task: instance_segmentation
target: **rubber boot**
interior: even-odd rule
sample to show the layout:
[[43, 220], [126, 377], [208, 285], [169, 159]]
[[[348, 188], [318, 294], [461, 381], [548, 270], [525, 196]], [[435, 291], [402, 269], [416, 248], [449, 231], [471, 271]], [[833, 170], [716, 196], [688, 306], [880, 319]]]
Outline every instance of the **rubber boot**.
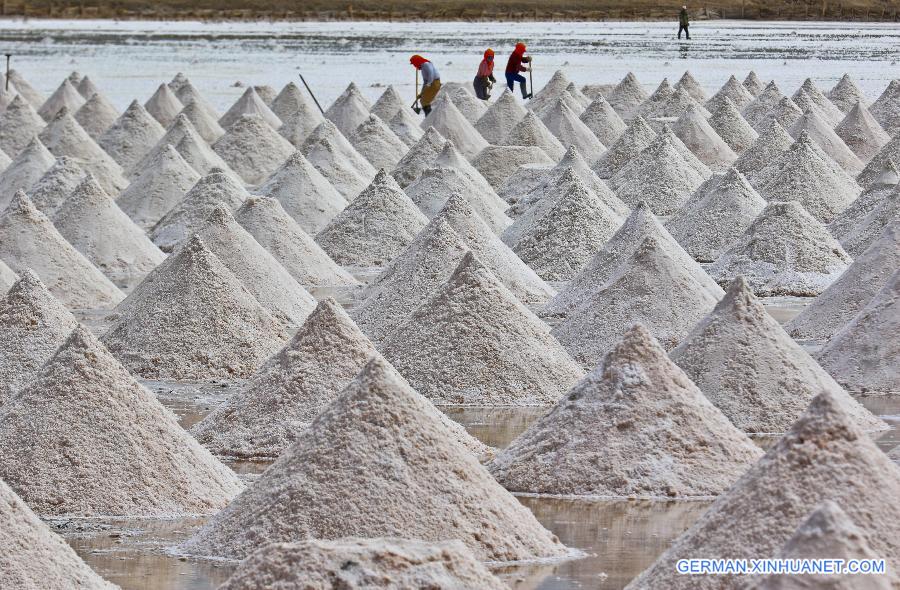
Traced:
[[520, 82], [520, 86], [523, 99], [530, 99], [533, 95], [529, 93], [527, 91], [527, 86], [526, 82], [522, 81], [524, 82]]
[[429, 105], [422, 105], [422, 110], [425, 116], [427, 116], [432, 110], [431, 106]]

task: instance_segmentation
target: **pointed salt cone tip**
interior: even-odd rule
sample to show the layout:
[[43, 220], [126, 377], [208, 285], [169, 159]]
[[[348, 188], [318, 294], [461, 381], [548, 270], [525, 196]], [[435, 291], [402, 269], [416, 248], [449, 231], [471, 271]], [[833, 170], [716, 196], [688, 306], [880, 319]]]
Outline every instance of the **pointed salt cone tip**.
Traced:
[[[628, 327], [614, 347], [605, 355], [603, 360], [596, 369], [605, 372], [610, 369], [614, 369], [618, 359], [633, 359], [637, 356], [644, 358], [660, 355], [667, 357], [664, 349], [646, 327], [641, 322], [636, 322]], [[624, 380], [629, 376], [620, 371], [619, 379]]]
[[892, 161], [888, 160], [879, 176], [875, 179], [874, 184], [891, 186], [900, 183], [900, 176], [897, 171], [896, 167]]

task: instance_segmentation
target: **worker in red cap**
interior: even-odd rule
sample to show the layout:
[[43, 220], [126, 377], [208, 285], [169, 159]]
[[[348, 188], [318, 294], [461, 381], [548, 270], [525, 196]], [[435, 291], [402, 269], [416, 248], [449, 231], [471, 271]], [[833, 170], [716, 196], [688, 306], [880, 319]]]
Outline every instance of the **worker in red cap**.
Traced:
[[431, 112], [431, 105], [441, 87], [440, 76], [434, 64], [420, 55], [413, 55], [410, 59], [410, 63], [422, 74], [423, 82], [423, 86], [421, 91], [416, 98], [420, 105], [422, 110], [426, 116]]
[[482, 100], [488, 100], [490, 97], [490, 91], [496, 80], [493, 74], [494, 62], [494, 51], [489, 48], [484, 52], [484, 57], [480, 64], [475, 78], [473, 83], [476, 96]]
[[508, 88], [513, 91], [515, 82], [519, 82], [523, 99], [531, 98], [531, 94], [527, 92], [527, 86], [526, 79], [520, 74], [529, 70], [521, 64], [532, 62], [531, 57], [524, 55], [526, 51], [526, 44], [521, 43], [517, 43], [508, 61], [505, 72]]

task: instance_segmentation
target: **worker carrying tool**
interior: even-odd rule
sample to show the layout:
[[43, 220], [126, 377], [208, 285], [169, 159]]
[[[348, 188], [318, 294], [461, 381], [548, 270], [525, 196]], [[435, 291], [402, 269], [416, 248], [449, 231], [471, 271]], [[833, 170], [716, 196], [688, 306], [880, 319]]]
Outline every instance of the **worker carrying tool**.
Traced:
[[[418, 113], [423, 111], [426, 116], [432, 111], [431, 106], [441, 86], [440, 76], [434, 64], [420, 55], [416, 54], [410, 58], [410, 62], [416, 69], [416, 101], [412, 108]], [[421, 71], [423, 85], [420, 93], [418, 89], [418, 76]]]

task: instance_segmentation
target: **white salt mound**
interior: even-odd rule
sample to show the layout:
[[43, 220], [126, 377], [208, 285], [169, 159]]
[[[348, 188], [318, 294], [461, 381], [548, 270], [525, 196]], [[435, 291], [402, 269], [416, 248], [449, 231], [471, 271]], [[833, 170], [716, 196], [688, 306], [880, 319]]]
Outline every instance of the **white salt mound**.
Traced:
[[689, 70], [686, 70], [682, 76], [674, 86], [675, 89], [682, 89], [689, 94], [692, 99], [702, 104], [708, 97], [700, 84], [693, 76]]
[[559, 96], [564, 93], [571, 82], [562, 70], [556, 70], [547, 83], [538, 91], [534, 93], [532, 98], [527, 103], [528, 109], [533, 112], [539, 113], [554, 103]]
[[561, 97], [542, 114], [542, 121], [565, 148], [573, 146], [590, 162], [594, 162], [607, 150], [590, 128], [589, 129], [567, 105]]
[[760, 132], [758, 137], [749, 147], [745, 149], [734, 163], [734, 167], [742, 173], [758, 189], [761, 184], [756, 181], [756, 176], [776, 160], [794, 144], [794, 140], [786, 130], [776, 121], [772, 122]]
[[130, 177], [134, 178], [140, 171], [134, 168], [150, 151], [165, 134], [165, 130], [137, 101], [133, 101], [122, 115], [110, 125], [98, 139], [98, 143], [125, 171], [131, 171]]
[[419, 120], [413, 116], [412, 112], [404, 108], [396, 113], [392, 118], [386, 121], [387, 125], [407, 146], [411, 147], [419, 141], [424, 134], [420, 126]]
[[[8, 89], [4, 86], [0, 86], [0, 112], [3, 112], [18, 94], [13, 86]], [[0, 79], [2, 79], [1, 75]]]
[[62, 236], [117, 285], [128, 286], [136, 284], [164, 260], [165, 256], [147, 236], [99, 185], [90, 173], [61, 205], [52, 218], [54, 224]]
[[225, 134], [225, 131], [211, 115], [196, 102], [190, 102], [179, 112], [178, 116], [184, 116], [192, 124], [198, 135], [204, 139], [208, 144], [212, 144]]
[[0, 256], [14, 271], [23, 272], [25, 268], [31, 268], [42, 280], [54, 296], [69, 308], [78, 309], [110, 308], [124, 298], [123, 293], [64, 238], [45, 215], [39, 211], [22, 191], [18, 191], [7, 208], [0, 216]]
[[370, 183], [377, 171], [349, 142], [331, 121], [326, 120], [317, 127], [307, 139], [301, 150], [305, 156], [345, 199], [352, 200]]
[[726, 96], [720, 106], [707, 121], [710, 126], [735, 153], [740, 154], [752, 145], [759, 135], [742, 116], [734, 103]]
[[278, 117], [257, 94], [253, 87], [248, 87], [243, 94], [217, 122], [224, 129], [229, 130], [234, 123], [243, 117], [248, 115], [260, 117], [264, 121], [274, 130], [280, 129], [282, 122]]
[[[238, 173], [233, 170], [229, 164], [204, 141], [195, 130], [189, 128], [175, 147], [178, 152], [191, 167], [201, 175], [209, 174], [215, 169], [223, 172], [227, 175], [237, 184], [243, 185], [245, 181]], [[249, 154], [238, 155], [237, 157], [243, 164], [249, 159], [259, 157], [252, 150]], [[239, 138], [236, 143], [241, 143]]]
[[896, 269], [896, 263], [900, 258], [900, 221], [894, 221], [884, 229], [880, 237], [858, 256], [846, 271], [811, 303], [785, 326], [793, 337], [805, 339], [826, 340], [848, 323], [875, 295], [886, 283]]
[[17, 91], [30, 105], [34, 109], [39, 109], [47, 99], [38, 91], [15, 69], [11, 69], [8, 73], [8, 78]]
[[80, 95], [76, 89], [67, 78], [62, 83], [38, 110], [38, 113], [45, 121], [50, 122], [57, 114], [61, 109], [65, 108], [73, 113], [86, 103], [86, 99]]
[[764, 88], [764, 85], [762, 81], [755, 72], [751, 70], [745, 79], [742, 84], [753, 96], [757, 96]]
[[452, 195], [459, 194], [465, 196], [478, 214], [494, 233], [499, 235], [512, 221], [505, 215], [506, 203], [492, 191], [488, 192], [482, 187], [478, 186], [460, 169], [453, 167], [436, 167], [424, 170], [418, 179], [404, 189], [406, 193], [425, 215], [432, 218], [438, 214]]
[[52, 216], [66, 198], [82, 181], [86, 177], [86, 173], [78, 164], [75, 159], [64, 156], [57, 159], [53, 165], [26, 191], [30, 196], [33, 202], [43, 213]]
[[167, 84], [161, 84], [151, 97], [144, 105], [147, 112], [164, 128], [168, 128], [175, 120], [185, 106], [177, 97]]
[[814, 103], [804, 94], [798, 99], [799, 103], [788, 97], [782, 97], [776, 106], [770, 111], [767, 119], [763, 121], [760, 125], [764, 126], [769, 121], [773, 120], [777, 122], [787, 129], [790, 129], [796, 122], [802, 118], [804, 111], [814, 109]]
[[[630, 328], [600, 364], [574, 386], [555, 406], [495, 457], [487, 468], [502, 485], [513, 492], [566, 495], [609, 496], [636, 498], [711, 496], [721, 494], [762, 455], [762, 451], [730, 422], [668, 357], [662, 347], [642, 325], [636, 324]], [[670, 436], [673, 430], [678, 430], [678, 437]]]
[[636, 116], [619, 138], [615, 141], [592, 167], [593, 171], [602, 179], [609, 179], [651, 144], [656, 137], [656, 133], [642, 117]]
[[195, 102], [206, 111], [209, 116], [215, 120], [219, 120], [219, 115], [216, 110], [194, 86], [189, 80], [185, 80], [184, 83], [172, 88], [176, 95], [183, 105], [188, 106], [191, 102]]
[[10, 157], [15, 157], [28, 145], [32, 138], [40, 133], [45, 125], [44, 120], [36, 113], [34, 109], [21, 95], [17, 95], [0, 115], [0, 149]]
[[562, 158], [565, 153], [565, 148], [559, 141], [531, 110], [529, 111], [521, 121], [517, 123], [501, 143], [508, 145], [535, 146], [544, 150], [551, 159], [555, 162]]
[[0, 343], [0, 408], [6, 400], [7, 395], [15, 389], [28, 382], [63, 343], [77, 324], [75, 317], [49, 292], [34, 272], [26, 268], [21, 271], [21, 276], [0, 300], [0, 327], [4, 336]]
[[523, 119], [528, 112], [508, 89], [504, 89], [499, 96], [488, 108], [484, 114], [475, 124], [475, 128], [490, 144], [499, 145], [516, 125]]
[[88, 99], [100, 91], [99, 89], [94, 83], [89, 76], [84, 76], [78, 83], [76, 87], [79, 93], [83, 98]]
[[236, 172], [249, 184], [257, 184], [262, 182], [283, 164], [295, 150], [294, 146], [275, 131], [262, 117], [255, 115], [242, 115], [229, 126], [225, 134], [213, 144], [213, 150]]
[[74, 118], [94, 140], [99, 140], [100, 136], [117, 120], [120, 114], [116, 108], [100, 93], [96, 93], [83, 105], [74, 113]]
[[122, 302], [111, 319], [113, 323], [103, 338], [104, 344], [132, 372], [144, 379], [201, 380], [250, 377], [288, 338], [282, 327], [260, 304], [237, 277], [195, 235], [180, 249], [171, 255]]
[[612, 90], [606, 97], [610, 104], [621, 116], [623, 120], [628, 121], [634, 118], [638, 113], [641, 106], [649, 97], [646, 91], [636, 78], [633, 73], [629, 72]]
[[391, 174], [401, 187], [406, 187], [416, 179], [424, 170], [430, 166], [439, 153], [443, 150], [447, 141], [434, 127], [427, 128], [423, 135], [408, 151], [393, 170]]
[[896, 187], [893, 191], [887, 192], [880, 199], [864, 217], [854, 224], [839, 238], [842, 245], [852, 257], [861, 255], [878, 237], [887, 225], [900, 218], [900, 191]]
[[534, 146], [488, 146], [473, 160], [472, 164], [477, 170], [488, 182], [494, 190], [499, 189], [507, 179], [513, 175], [521, 166], [530, 164], [553, 165], [553, 162], [542, 149]]
[[844, 113], [849, 113], [859, 102], [864, 107], [868, 107], [870, 102], [862, 91], [856, 84], [852, 77], [845, 73], [838, 82], [829, 92], [827, 95], [830, 101]]
[[369, 115], [372, 105], [363, 95], [355, 83], [351, 82], [346, 89], [325, 111], [325, 118], [332, 122], [345, 136], [349, 136]]
[[485, 113], [487, 109], [485, 102], [473, 96], [471, 92], [463, 88], [459, 88], [448, 92], [448, 95], [457, 108], [470, 123], [474, 125]]
[[[743, 581], [732, 575], [686, 576], [675, 572], [675, 561], [700, 554], [710, 558], [754, 558], [759, 555], [774, 555], [812, 510], [825, 500], [831, 500], [844, 507], [849, 517], [857, 524], [876, 554], [888, 560], [888, 568], [895, 571], [900, 553], [900, 524], [894, 499], [900, 492], [900, 466], [895, 464], [854, 424], [853, 419], [831, 393], [826, 391], [817, 396], [804, 414], [781, 439], [724, 494], [646, 570], [628, 584], [628, 590], [665, 588], [700, 590], [733, 588]], [[738, 518], [744, 525], [740, 527], [732, 526]]]
[[746, 105], [741, 111], [742, 115], [752, 127], [761, 133], [771, 118], [773, 112], [784, 97], [777, 85], [774, 81], [766, 85], [764, 89], [755, 96], [754, 100]]
[[275, 100], [274, 105], [275, 111], [283, 121], [283, 126], [279, 129], [279, 133], [298, 148], [303, 145], [309, 136], [320, 124], [326, 120], [319, 110], [298, 90], [289, 90], [290, 83]]
[[900, 128], [900, 89], [900, 80], [894, 78], [883, 92], [872, 104], [869, 108], [870, 112], [886, 131], [893, 136]]
[[270, 107], [283, 123], [286, 123], [297, 115], [309, 115], [318, 114], [316, 125], [321, 124], [322, 117], [317, 108], [301, 89], [293, 82], [288, 82], [282, 89], [274, 99]]
[[835, 132], [830, 124], [820, 115], [820, 111], [809, 109], [803, 115], [789, 130], [793, 137], [799, 137], [802, 132], [806, 131], [811, 139], [817, 143], [822, 150], [826, 154], [852, 176], [858, 175], [864, 169], [864, 164], [839, 136]]
[[691, 105], [673, 125], [672, 130], [700, 160], [714, 171], [724, 171], [737, 159], [737, 155], [715, 130], [700, 112], [695, 105]]
[[861, 174], [857, 176], [856, 180], [862, 186], [867, 188], [876, 183], [881, 179], [887, 169], [891, 169], [896, 175], [896, 162], [900, 162], [900, 134], [895, 134], [888, 143], [877, 152], [868, 163]]
[[810, 215], [798, 201], [780, 202], [770, 202], [748, 229], [707, 269], [720, 285], [728, 284], [739, 275], [744, 275], [756, 296], [773, 296], [786, 295], [811, 297], [820, 294], [846, 270], [853, 260], [822, 224]]
[[861, 103], [857, 103], [834, 130], [840, 138], [854, 153], [864, 163], [869, 162], [891, 139], [887, 132], [882, 128], [867, 109]]
[[784, 433], [803, 414], [814, 397], [823, 391], [829, 391], [851, 416], [858, 427], [866, 431], [884, 430], [888, 426], [852, 398], [790, 337], [753, 294], [744, 278], [738, 276], [712, 312], [699, 322], [669, 356], [737, 428], [749, 433]]
[[459, 590], [503, 590], [508, 587], [497, 578], [458, 540], [429, 543], [420, 541], [386, 538], [369, 539], [344, 538], [333, 541], [307, 540], [294, 543], [275, 543], [264, 546], [245, 560], [219, 590], [252, 590], [275, 582], [282, 590], [318, 588], [381, 588], [385, 590], [401, 590], [407, 588], [435, 588]]
[[627, 126], [621, 117], [603, 97], [599, 96], [584, 109], [579, 118], [594, 134], [604, 146], [612, 145], [624, 132]]
[[406, 110], [408, 106], [393, 85], [389, 85], [375, 102], [369, 112], [377, 116], [384, 121], [388, 121], [394, 117], [399, 111]]
[[647, 236], [625, 261], [616, 269], [607, 282], [598, 288], [561, 323], [554, 328], [552, 333], [581, 365], [587, 368], [596, 366], [621, 337], [626, 327], [638, 322], [642, 323], [666, 349], [672, 349], [690, 332], [691, 328], [715, 306], [717, 300], [693, 276], [692, 268], [667, 253], [665, 246], [652, 236]]
[[896, 270], [884, 285], [860, 311], [842, 328], [833, 335], [819, 352], [817, 358], [824, 368], [842, 385], [850, 391], [861, 393], [872, 392], [895, 393], [900, 391], [900, 368], [896, 362], [900, 351], [900, 304], [900, 270]]
[[519, 167], [496, 191], [503, 200], [512, 205], [507, 211], [508, 216], [515, 217], [516, 213], [513, 209], [523, 196], [531, 193], [543, 183], [546, 175], [555, 166], [544, 164], [526, 164]]
[[160, 151], [164, 150], [166, 145], [172, 145], [177, 147], [180, 141], [188, 134], [192, 132], [196, 135], [196, 130], [186, 116], [179, 115], [173, 124], [166, 129], [165, 133], [156, 143], [129, 171], [129, 175], [133, 176], [135, 172], [139, 171], [145, 168], [148, 162], [154, 158]]
[[739, 236], [749, 227], [766, 206], [766, 202], [738, 170], [731, 168], [694, 202], [693, 198], [666, 223], [666, 227], [682, 247], [697, 260], [703, 262], [711, 262]]
[[252, 88], [263, 102], [266, 105], [271, 108], [271, 106], [278, 93], [272, 86], [266, 85], [254, 85]]
[[875, 180], [868, 184], [866, 189], [845, 209], [829, 224], [829, 229], [834, 236], [841, 239], [864, 219], [874, 210], [883, 204], [896, 190], [900, 177], [893, 160], [887, 159], [879, 175]]
[[[450, 98], [444, 94], [439, 94], [437, 99], [433, 105], [433, 110], [421, 123], [422, 130], [426, 130], [431, 127], [438, 131], [445, 139], [451, 141], [464, 156], [471, 160], [475, 158], [481, 150], [488, 146], [488, 142], [483, 137], [461, 113]], [[531, 145], [529, 144], [516, 144], [520, 145]]]
[[804, 94], [818, 107], [818, 111], [832, 129], [843, 119], [844, 115], [842, 111], [835, 106], [810, 78], [806, 78], [800, 88], [795, 92], [794, 97]]
[[136, 172], [132, 181], [116, 200], [116, 204], [142, 229], [149, 232], [162, 218], [167, 213], [181, 201], [187, 192], [202, 178], [182, 157], [173, 146], [168, 145], [166, 149], [158, 153], [142, 171]]
[[0, 530], [0, 586], [20, 590], [69, 590], [76, 588], [83, 590], [113, 590], [119, 587], [105, 581], [88, 566], [63, 539], [52, 531], [4, 481], [0, 480], [0, 520], [4, 525]]
[[323, 286], [327, 287], [354, 286], [360, 284], [350, 274], [332, 260], [322, 249], [283, 208], [276, 198], [250, 196], [235, 213], [235, 218], [290, 274], [299, 283], [304, 286]]
[[38, 138], [34, 137], [25, 148], [15, 157], [11, 163], [0, 175], [0, 212], [5, 208], [17, 190], [28, 190], [55, 164], [55, 159]]
[[222, 170], [215, 169], [200, 179], [184, 196], [154, 227], [150, 234], [151, 239], [163, 252], [170, 252], [177, 246], [202, 227], [216, 206], [223, 203], [232, 210], [236, 210], [250, 194]]
[[244, 558], [261, 538], [274, 542], [359, 536], [369, 538], [388, 535], [430, 541], [460, 539], [480, 560], [501, 561], [562, 557], [567, 553], [556, 537], [543, 528], [526, 508], [494, 481], [473, 455], [459, 444], [436, 408], [409, 386], [385, 362], [376, 358], [312, 423], [259, 480], [177, 549], [188, 554]]
[[725, 98], [731, 101], [735, 107], [739, 110], [743, 108], [753, 100], [755, 96], [745, 87], [740, 83], [734, 75], [731, 75], [724, 85], [705, 103], [707, 109], [714, 112], [713, 105], [721, 105]]
[[[26, 385], [0, 409], [0, 476], [40, 515], [97, 516], [101, 515], [158, 516], [211, 513], [227, 505], [244, 487], [234, 472], [214, 458], [179, 426], [176, 416], [167, 409], [121, 365], [85, 327], [77, 327], [30, 384]], [[20, 445], [25, 436], [31, 444]]]
[[347, 138], [358, 152], [362, 155], [376, 168], [389, 170], [393, 169], [408, 150], [408, 146], [398, 137], [393, 132], [380, 118], [373, 114], [367, 117]]

